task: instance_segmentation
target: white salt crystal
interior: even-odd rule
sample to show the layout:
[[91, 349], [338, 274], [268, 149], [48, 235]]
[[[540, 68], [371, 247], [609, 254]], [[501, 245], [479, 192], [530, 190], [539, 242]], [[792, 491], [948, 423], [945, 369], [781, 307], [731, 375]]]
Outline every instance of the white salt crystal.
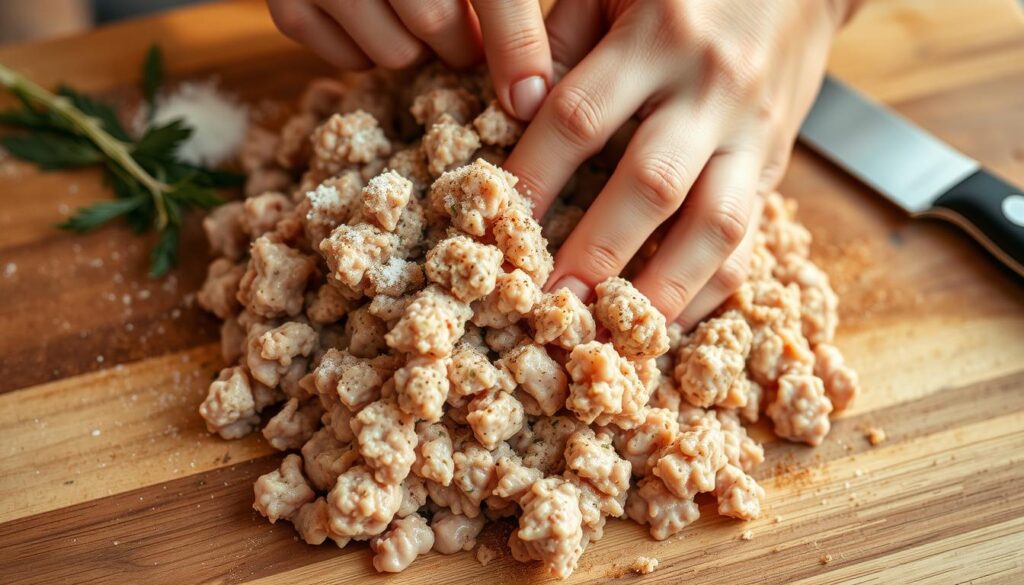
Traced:
[[158, 97], [152, 124], [159, 126], [180, 119], [193, 130], [192, 135], [179, 147], [178, 155], [183, 161], [194, 164], [216, 165], [228, 159], [236, 153], [246, 133], [248, 124], [248, 108], [232, 97], [226, 95], [218, 89], [215, 81], [183, 82], [171, 94]]

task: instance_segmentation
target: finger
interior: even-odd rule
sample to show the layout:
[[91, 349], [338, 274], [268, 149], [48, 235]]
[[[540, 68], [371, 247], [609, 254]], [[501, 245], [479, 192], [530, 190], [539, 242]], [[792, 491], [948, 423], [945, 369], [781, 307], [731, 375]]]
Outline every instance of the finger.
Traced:
[[425, 46], [407, 30], [402, 22], [388, 4], [379, 0], [319, 0], [320, 7], [334, 18], [372, 61], [382, 67], [389, 69], [403, 69], [416, 63], [427, 55]]
[[[758, 182], [763, 157], [753, 149], [717, 153], [711, 158], [699, 177], [679, 218], [669, 231], [661, 247], [635, 281], [637, 288], [644, 292], [669, 320], [673, 320], [684, 311], [738, 246], [747, 232], [756, 196]], [[723, 283], [724, 288], [740, 284], [734, 280]]]
[[750, 269], [750, 264], [763, 204], [761, 197], [754, 197], [754, 205], [745, 235], [740, 243], [715, 274], [684, 310], [677, 321], [687, 332], [724, 302], [747, 279]]
[[558, 2], [547, 17], [546, 26], [552, 57], [554, 61], [571, 68], [581, 61], [599, 41], [602, 30], [603, 21], [598, 0], [577, 0], [569, 2]]
[[532, 119], [547, 95], [552, 74], [551, 56], [541, 8], [537, 0], [472, 0], [472, 4], [479, 19], [485, 52], [497, 98], [505, 110], [521, 120], [528, 121]]
[[714, 117], [696, 113], [691, 101], [680, 101], [664, 105], [639, 126], [611, 178], [558, 253], [551, 281], [557, 284], [552, 288], [567, 286], [585, 300], [594, 286], [608, 277], [617, 275], [655, 230], [680, 208], [690, 189], [717, 144], [715, 133], [708, 126]]
[[365, 69], [371, 67], [372, 63], [366, 55], [333, 18], [329, 16], [318, 7], [306, 1], [294, 0], [268, 0], [268, 6], [273, 20], [283, 34], [304, 45], [334, 66], [343, 69]]
[[402, 22], [410, 32], [427, 44], [445, 63], [454, 68], [466, 68], [479, 62], [483, 55], [479, 25], [476, 16], [464, 0], [391, 0], [391, 5]]
[[505, 162], [505, 168], [519, 178], [518, 188], [534, 201], [536, 217], [541, 217], [555, 197], [582, 162], [599, 151], [615, 131], [624, 124], [661, 84], [660, 73], [649, 67], [642, 47], [635, 46], [630, 40], [613, 32], [603, 38], [591, 53], [565, 76], [552, 92]]

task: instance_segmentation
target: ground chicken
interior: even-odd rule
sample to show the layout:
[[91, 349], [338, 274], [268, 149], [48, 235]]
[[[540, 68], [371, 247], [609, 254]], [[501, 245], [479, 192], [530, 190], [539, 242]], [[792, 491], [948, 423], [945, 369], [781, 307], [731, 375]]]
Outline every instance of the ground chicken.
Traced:
[[520, 457], [513, 455], [508, 455], [499, 458], [495, 465], [497, 484], [493, 491], [494, 495], [519, 503], [522, 498], [534, 483], [543, 479], [544, 473], [539, 469], [524, 465]]
[[206, 398], [199, 408], [200, 415], [205, 420], [208, 431], [217, 434], [226, 439], [236, 439], [248, 434], [260, 423], [249, 377], [243, 367], [222, 368], [217, 378], [211, 384]]
[[242, 354], [242, 347], [245, 342], [246, 333], [239, 323], [237, 317], [233, 316], [228, 316], [220, 326], [221, 353], [224, 363], [235, 363]]
[[509, 205], [512, 200], [519, 197], [514, 188], [517, 179], [505, 171], [485, 161], [479, 159], [474, 162], [443, 174], [431, 186], [429, 197], [431, 207], [436, 212], [450, 217], [453, 226], [473, 236], [482, 237], [504, 209]]
[[566, 407], [573, 412], [580, 421], [590, 424], [603, 414], [614, 415], [621, 413], [624, 405], [632, 395], [644, 393], [644, 388], [637, 376], [633, 365], [617, 353], [612, 345], [593, 341], [577, 345], [572, 351], [566, 366], [572, 380]]
[[349, 313], [345, 326], [345, 331], [349, 339], [348, 351], [357, 357], [370, 358], [381, 355], [387, 347], [385, 336], [388, 330], [387, 324], [371, 313], [369, 305], [365, 305]]
[[483, 516], [472, 518], [459, 514], [452, 513], [449, 509], [442, 509], [435, 513], [430, 521], [434, 536], [434, 550], [443, 554], [453, 554], [460, 551], [468, 551], [476, 547], [476, 539], [483, 528], [486, 520]]
[[320, 242], [330, 235], [334, 229], [348, 220], [361, 196], [363, 183], [358, 173], [354, 171], [345, 171], [339, 175], [328, 179], [303, 195], [307, 204], [302, 207], [305, 211], [305, 226], [306, 235], [314, 249], [319, 249]]
[[810, 254], [811, 234], [806, 228], [795, 221], [796, 215], [796, 201], [784, 198], [777, 193], [771, 193], [764, 197], [764, 210], [761, 216], [760, 230], [764, 235], [765, 245], [776, 258], [781, 258], [789, 254], [796, 254], [805, 258]]
[[600, 491], [611, 496], [617, 496], [624, 493], [628, 490], [631, 471], [631, 463], [619, 457], [612, 445], [612, 436], [607, 433], [596, 434], [591, 428], [581, 428], [572, 434], [567, 441], [565, 452], [566, 466], [588, 481]]
[[331, 281], [322, 285], [307, 299], [306, 313], [312, 323], [319, 324], [327, 324], [339, 321], [355, 308], [355, 302], [359, 295], [344, 285], [336, 281]]
[[718, 501], [718, 511], [720, 515], [733, 517], [744, 520], [753, 520], [760, 517], [765, 495], [764, 489], [750, 476], [741, 469], [731, 464], [727, 464], [717, 473], [715, 495]]
[[462, 125], [449, 115], [443, 113], [429, 129], [422, 139], [422, 146], [428, 161], [428, 170], [433, 177], [440, 177], [445, 171], [463, 166], [469, 161], [473, 154], [480, 146], [480, 140], [476, 133], [471, 127]]
[[533, 342], [525, 329], [518, 324], [513, 324], [506, 327], [498, 328], [487, 328], [484, 335], [484, 340], [487, 347], [498, 354], [504, 354], [524, 344]]
[[249, 172], [246, 177], [243, 191], [246, 197], [253, 197], [269, 191], [284, 192], [290, 192], [294, 186], [291, 174], [277, 166], [274, 167], [262, 168]]
[[262, 432], [268, 443], [276, 449], [281, 450], [297, 449], [307, 442], [319, 425], [323, 409], [319, 401], [311, 400], [301, 403], [297, 398], [291, 398], [277, 414], [268, 421]]
[[241, 305], [237, 298], [239, 284], [246, 270], [245, 264], [237, 264], [226, 258], [217, 258], [208, 267], [206, 279], [196, 296], [196, 300], [203, 309], [213, 313], [221, 319], [227, 319], [240, 311]]
[[555, 577], [566, 578], [575, 568], [583, 549], [582, 517], [579, 506], [579, 493], [575, 486], [563, 480], [551, 477], [536, 482], [522, 498], [522, 513], [516, 535], [522, 542], [531, 557], [542, 561], [546, 569]]
[[416, 357], [409, 360], [403, 367], [396, 371], [394, 378], [398, 404], [404, 412], [421, 420], [432, 422], [439, 421], [443, 412], [442, 408], [449, 393], [448, 364], [447, 359], [439, 359], [428, 357]]
[[662, 408], [645, 408], [644, 413], [644, 421], [627, 431], [615, 435], [614, 442], [617, 452], [630, 463], [633, 475], [641, 477], [647, 476], [650, 472], [653, 455], [676, 440], [680, 430], [676, 412]]
[[320, 545], [329, 538], [340, 548], [344, 548], [351, 540], [347, 537], [334, 535], [329, 532], [329, 507], [324, 497], [319, 497], [312, 502], [302, 505], [291, 519], [296, 531], [301, 539], [308, 544], [315, 545]]
[[603, 532], [607, 517], [621, 517], [625, 512], [624, 508], [628, 494], [627, 489], [614, 496], [603, 492], [595, 487], [592, 483], [572, 471], [566, 470], [562, 477], [575, 486], [579, 494], [580, 509], [583, 520], [584, 539], [588, 542], [600, 540], [603, 536]]
[[737, 311], [728, 311], [720, 316], [702, 322], [679, 349], [674, 375], [683, 396], [693, 405], [706, 408], [714, 405], [730, 408], [739, 408], [746, 405], [749, 383], [745, 371], [745, 362], [750, 352], [753, 335], [749, 325]]
[[534, 340], [540, 344], [553, 343], [567, 350], [572, 350], [579, 346], [593, 341], [596, 334], [596, 325], [590, 312], [578, 297], [566, 288], [544, 294], [535, 305], [529, 321], [534, 333]]
[[488, 450], [474, 440], [470, 439], [456, 449], [453, 455], [454, 469], [451, 487], [456, 489], [470, 505], [462, 513], [475, 517], [472, 509], [476, 507], [478, 515], [480, 503], [492, 493], [497, 481], [494, 457]]
[[428, 494], [424, 480], [414, 475], [410, 474], [402, 481], [402, 502], [395, 516], [402, 518], [414, 514], [425, 505], [428, 499]]
[[486, 109], [473, 120], [473, 126], [483, 144], [506, 147], [514, 144], [522, 134], [524, 129], [522, 122], [508, 115], [497, 102], [492, 100]]
[[669, 347], [665, 318], [651, 303], [651, 302], [625, 279], [612, 277], [597, 285], [595, 289], [597, 298], [594, 308], [594, 313], [598, 322], [610, 331], [612, 343], [620, 354], [632, 360], [643, 360], [657, 357], [665, 353]]
[[493, 246], [479, 243], [466, 236], [456, 235], [443, 240], [427, 252], [425, 264], [426, 276], [432, 281], [448, 289], [454, 296], [467, 303], [488, 295], [495, 287], [497, 278], [501, 271], [503, 257], [501, 251]]
[[698, 506], [692, 499], [680, 498], [670, 491], [658, 477], [649, 476], [640, 480], [636, 487], [630, 490], [626, 511], [630, 518], [641, 524], [649, 525], [650, 535], [657, 540], [664, 540], [680, 532], [688, 525], [699, 519], [700, 513]]
[[332, 534], [363, 540], [381, 533], [385, 530], [399, 508], [402, 500], [402, 488], [398, 483], [386, 484], [376, 481], [369, 467], [362, 465], [357, 465], [350, 468], [340, 475], [335, 485], [327, 495], [329, 521], [328, 528]]
[[399, 484], [408, 474], [415, 460], [415, 448], [417, 441], [413, 417], [402, 411], [394, 400], [382, 399], [365, 406], [352, 420], [351, 425], [361, 454], [366, 464], [373, 470], [374, 478], [379, 482], [387, 484]]
[[766, 412], [773, 422], [775, 432], [778, 436], [794, 441], [801, 441], [813, 446], [819, 445], [830, 430], [829, 414], [833, 411], [833, 405], [825, 393], [824, 386], [821, 379], [812, 375], [787, 374], [779, 378], [776, 398], [768, 407]]
[[706, 417], [693, 426], [682, 431], [675, 441], [654, 454], [651, 472], [663, 481], [667, 489], [681, 499], [691, 499], [699, 493], [713, 491], [715, 487], [715, 475], [727, 462], [725, 451], [725, 438], [719, 422], [712, 417]]
[[429, 173], [427, 159], [421, 144], [417, 144], [397, 151], [388, 159], [386, 167], [400, 174], [411, 181], [416, 193], [423, 193], [430, 185], [433, 179]]
[[282, 462], [280, 468], [259, 477], [254, 485], [255, 499], [253, 508], [274, 523], [279, 519], [289, 519], [298, 511], [301, 506], [314, 500], [316, 495], [307, 483], [302, 473], [302, 460], [300, 456], [295, 454], [289, 454]]
[[848, 408], [860, 391], [859, 378], [857, 372], [848, 366], [839, 350], [835, 346], [825, 343], [820, 343], [814, 349], [815, 358], [814, 374], [823, 380], [826, 395], [832, 404], [834, 412], [840, 412]]
[[240, 147], [238, 158], [243, 170], [248, 174], [275, 164], [276, 155], [280, 140], [279, 135], [265, 128], [252, 124], [248, 129]]
[[330, 270], [331, 277], [352, 289], [361, 290], [366, 286], [369, 270], [387, 263], [397, 243], [395, 235], [368, 224], [358, 225], [339, 225], [320, 245], [320, 250]]
[[414, 299], [406, 308], [401, 318], [386, 336], [386, 341], [389, 346], [396, 350], [437, 357], [444, 357], [450, 354], [458, 340], [464, 332], [466, 323], [473, 314], [469, 306], [452, 296], [436, 285], [432, 285], [416, 294]]
[[317, 116], [307, 113], [300, 113], [288, 119], [281, 129], [280, 139], [275, 157], [277, 164], [286, 169], [297, 170], [304, 168], [307, 164], [312, 150], [310, 138], [318, 122]]
[[316, 262], [308, 256], [283, 244], [275, 243], [264, 235], [254, 241], [250, 253], [249, 265], [244, 274], [238, 288], [238, 300], [252, 313], [268, 319], [285, 315], [297, 315], [302, 308], [303, 298], [307, 283], [316, 266]]
[[522, 427], [525, 417], [523, 405], [510, 393], [499, 391], [491, 391], [478, 394], [474, 399], [469, 402], [466, 420], [480, 444], [489, 450], [493, 450], [500, 443], [514, 436]]
[[353, 445], [339, 441], [330, 428], [323, 427], [310, 437], [302, 447], [301, 451], [305, 473], [312, 485], [319, 491], [326, 491], [333, 487], [339, 475], [356, 463], [358, 459], [358, 451]]
[[242, 229], [253, 239], [274, 230], [279, 221], [281, 221], [294, 206], [290, 198], [282, 193], [276, 192], [266, 192], [256, 196], [247, 198], [244, 202], [241, 223]]
[[838, 297], [832, 288], [827, 275], [819, 268], [806, 258], [792, 253], [783, 258], [775, 272], [780, 282], [784, 284], [794, 283], [800, 287], [800, 300], [802, 332], [812, 346], [833, 341], [838, 322]]
[[496, 244], [509, 262], [529, 275], [538, 286], [543, 286], [552, 272], [554, 263], [553, 258], [547, 247], [547, 242], [543, 237], [540, 225], [533, 217], [529, 208], [524, 205], [510, 205], [501, 212], [494, 223], [493, 230]]
[[415, 450], [415, 460], [411, 471], [421, 478], [435, 482], [443, 486], [450, 486], [454, 471], [453, 450], [452, 440], [446, 426], [436, 423], [419, 422], [415, 427], [418, 440]]
[[332, 395], [338, 397], [341, 403], [350, 409], [356, 411], [379, 398], [381, 388], [386, 380], [392, 375], [394, 370], [382, 366], [381, 360], [374, 361], [354, 356], [349, 352], [332, 348], [325, 353], [320, 363], [314, 370], [314, 382], [318, 393]]
[[292, 365], [294, 359], [300, 356], [309, 356], [318, 340], [318, 336], [315, 330], [307, 324], [293, 321], [267, 331], [258, 337], [252, 337], [249, 342], [250, 348], [247, 354], [247, 364], [253, 378], [268, 386], [277, 386]]
[[515, 381], [523, 391], [534, 399], [545, 416], [551, 416], [564, 407], [569, 393], [568, 377], [565, 371], [547, 352], [543, 346], [535, 344], [524, 344], [506, 353], [502, 359]]
[[473, 304], [474, 315], [473, 319], [474, 323], [480, 326], [502, 328], [517, 322], [524, 316], [531, 312], [533, 308], [539, 301], [543, 293], [535, 282], [524, 272], [518, 268], [510, 272], [502, 272], [497, 275], [494, 289], [487, 296]]
[[363, 213], [371, 219], [380, 227], [387, 231], [395, 231], [400, 216], [412, 197], [413, 183], [395, 171], [388, 171], [371, 178], [362, 192]]
[[415, 513], [392, 522], [389, 529], [382, 534], [371, 539], [370, 546], [374, 552], [373, 561], [374, 568], [378, 571], [396, 573], [404, 570], [420, 555], [425, 554], [430, 551], [434, 544], [434, 534], [424, 518]]
[[475, 395], [489, 389], [500, 387], [502, 373], [492, 364], [484, 353], [465, 343], [460, 343], [453, 351], [448, 366], [448, 377], [451, 383], [451, 391], [455, 396], [464, 397]]
[[238, 201], [232, 201], [215, 208], [203, 219], [202, 225], [213, 255], [222, 256], [230, 260], [239, 260], [248, 251], [249, 243], [249, 238], [242, 226], [242, 217], [244, 213], [243, 203]]
[[539, 469], [547, 475], [561, 473], [565, 465], [564, 453], [568, 438], [580, 427], [573, 418], [566, 416], [539, 417], [533, 424], [529, 431], [529, 438], [523, 448], [519, 450], [525, 465]]
[[728, 462], [746, 472], [752, 471], [755, 467], [763, 462], [765, 457], [763, 447], [748, 435], [745, 427], [741, 424], [739, 415], [732, 411], [718, 410], [717, 416], [724, 434], [724, 450]]
[[368, 163], [376, 159], [390, 155], [390, 144], [376, 120], [372, 115], [361, 110], [346, 114], [335, 114], [313, 131], [311, 139], [313, 152], [311, 167], [331, 175], [356, 165]]
[[430, 128], [441, 121], [442, 116], [447, 115], [449, 119], [458, 124], [467, 124], [479, 112], [480, 103], [477, 97], [462, 88], [437, 88], [419, 95], [414, 99], [410, 111], [418, 124]]

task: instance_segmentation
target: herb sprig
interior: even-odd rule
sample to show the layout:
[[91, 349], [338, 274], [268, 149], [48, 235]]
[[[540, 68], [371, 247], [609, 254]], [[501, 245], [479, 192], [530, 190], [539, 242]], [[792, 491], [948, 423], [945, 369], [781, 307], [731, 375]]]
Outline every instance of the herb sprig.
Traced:
[[[159, 234], [150, 256], [150, 275], [161, 277], [176, 264], [183, 215], [191, 209], [211, 209], [222, 202], [215, 190], [240, 184], [243, 176], [188, 164], [178, 159], [177, 150], [193, 131], [179, 119], [160, 126], [151, 126], [135, 141], [122, 125], [116, 112], [109, 106], [61, 84], [54, 94], [0, 63], [0, 83], [19, 99], [21, 107], [0, 112], [0, 124], [25, 129], [25, 133], [0, 136], [0, 144], [13, 155], [48, 171], [102, 165], [106, 182], [117, 198], [81, 208], [56, 227], [80, 233], [89, 232], [116, 218], [123, 218], [138, 234], [154, 228]], [[151, 118], [158, 92], [163, 82], [163, 60], [159, 47], [153, 46], [147, 53], [142, 72], [142, 90]]]

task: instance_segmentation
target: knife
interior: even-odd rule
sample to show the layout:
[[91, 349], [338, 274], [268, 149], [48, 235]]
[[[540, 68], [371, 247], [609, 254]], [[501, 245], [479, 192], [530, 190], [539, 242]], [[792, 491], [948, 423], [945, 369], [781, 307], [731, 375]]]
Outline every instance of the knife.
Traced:
[[1024, 276], [1024, 190], [995, 175], [970, 158], [883, 106], [874, 102], [828, 75], [799, 133], [801, 141], [914, 216], [937, 217], [951, 222], [963, 229], [1019, 275]]

